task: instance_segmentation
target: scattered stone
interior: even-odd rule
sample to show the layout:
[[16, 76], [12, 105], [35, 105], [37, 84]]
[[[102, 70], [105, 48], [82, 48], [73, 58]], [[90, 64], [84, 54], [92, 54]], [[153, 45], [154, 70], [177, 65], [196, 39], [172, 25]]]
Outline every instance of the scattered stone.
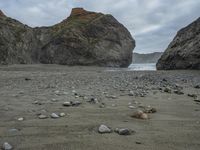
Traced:
[[136, 110], [138, 111], [134, 112], [133, 116], [132, 114], [131, 117], [139, 119], [144, 119], [145, 120], [149, 119], [148, 115], [142, 111], [140, 110]]
[[46, 119], [49, 118], [45, 115], [42, 115], [42, 114], [37, 117], [40, 119]]
[[129, 109], [135, 109], [136, 107], [131, 105], [127, 107], [131, 108]]
[[65, 113], [60, 113], [59, 115], [60, 117], [64, 117], [65, 115]]
[[4, 150], [12, 150], [13, 149], [12, 145], [11, 145], [7, 142], [5, 142], [2, 147], [3, 149]]
[[132, 91], [130, 91], [128, 95], [130, 96], [134, 96], [134, 92]]
[[115, 99], [117, 99], [117, 96], [111, 95], [106, 95], [106, 98]]
[[156, 113], [157, 111], [157, 109], [155, 108], [148, 107], [144, 109], [144, 113]]
[[30, 81], [32, 79], [28, 78], [25, 78], [26, 81]]
[[68, 107], [72, 106], [71, 102], [65, 102], [64, 101], [63, 106]]
[[59, 100], [55, 99], [51, 99], [52, 102], [57, 102]]
[[169, 93], [171, 93], [171, 88], [170, 87], [166, 87], [164, 90], [164, 92]]
[[197, 97], [195, 97], [194, 101], [196, 102], [200, 102], [200, 99]]
[[200, 85], [195, 85], [194, 88], [199, 89], [200, 89]]
[[95, 104], [99, 103], [97, 99], [98, 98], [92, 98], [87, 102], [94, 104]]
[[110, 106], [115, 107], [116, 107], [116, 104], [113, 104]]
[[70, 103], [72, 104], [70, 105], [76, 107], [82, 104], [80, 101], [73, 101], [75, 102], [71, 101]]
[[180, 90], [175, 90], [174, 93], [179, 95], [183, 95], [185, 93]]
[[197, 95], [195, 94], [188, 94], [189, 97], [197, 98]]
[[13, 132], [18, 132], [20, 130], [18, 129], [13, 128], [8, 130], [10, 131], [8, 132], [15, 133]]
[[106, 107], [105, 103], [101, 103], [99, 106], [99, 108], [105, 108]]
[[99, 129], [98, 130], [99, 133], [103, 134], [107, 133], [111, 133], [112, 131], [110, 128], [105, 125], [100, 125]]
[[130, 135], [134, 132], [130, 129], [126, 128], [120, 128], [122, 129], [116, 128], [115, 131], [117, 133], [120, 135]]
[[137, 141], [134, 143], [138, 144], [142, 144], [143, 143]]
[[56, 114], [56, 113], [52, 113], [51, 116], [51, 118], [56, 119], [60, 117]]
[[23, 121], [24, 119], [25, 118], [22, 117], [18, 118], [18, 121]]

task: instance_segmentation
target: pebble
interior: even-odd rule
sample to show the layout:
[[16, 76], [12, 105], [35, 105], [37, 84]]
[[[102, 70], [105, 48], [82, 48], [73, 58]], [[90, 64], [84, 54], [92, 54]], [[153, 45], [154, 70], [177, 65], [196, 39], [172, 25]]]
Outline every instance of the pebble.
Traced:
[[171, 89], [168, 87], [167, 86], [164, 90], [164, 92], [169, 93], [171, 93]]
[[49, 118], [45, 115], [39, 115], [38, 118], [41, 119], [46, 119]]
[[131, 109], [135, 109], [137, 107], [130, 105], [132, 106], [127, 106]]
[[8, 131], [12, 133], [17, 132], [20, 130], [18, 129], [13, 128], [8, 130]]
[[120, 128], [122, 129], [116, 128], [115, 131], [117, 133], [120, 135], [130, 135], [134, 132], [130, 129], [126, 128]]
[[17, 119], [19, 120], [17, 121], [23, 121], [25, 119], [22, 117]]
[[56, 114], [56, 113], [52, 113], [51, 116], [51, 118], [56, 119], [60, 117]]
[[194, 88], [199, 89], [200, 89], [200, 85], [195, 85]]
[[198, 96], [195, 94], [188, 94], [189, 98], [190, 97], [196, 98]]
[[70, 102], [72, 106], [78, 106], [82, 104], [80, 101], [73, 101], [75, 102], [72, 101]]
[[133, 116], [132, 114], [131, 117], [139, 119], [144, 119], [145, 120], [149, 118], [148, 115], [141, 110], [136, 110], [138, 111], [134, 112]]
[[50, 100], [53, 102], [57, 102], [59, 100], [55, 99]]
[[134, 96], [134, 92], [132, 91], [130, 91], [128, 95], [130, 96]]
[[12, 150], [13, 149], [12, 145], [11, 145], [7, 142], [5, 142], [2, 147], [3, 149], [4, 150]]
[[68, 107], [72, 106], [71, 102], [64, 102], [63, 105], [64, 106]]
[[98, 131], [98, 132], [102, 134], [107, 133], [111, 133], [112, 131], [110, 128], [105, 125], [100, 125]]
[[98, 98], [92, 98], [87, 102], [94, 104], [95, 104], [99, 103], [97, 99]]
[[64, 117], [65, 115], [65, 113], [60, 113], [59, 115], [60, 117]]
[[175, 90], [174, 93], [179, 95], [183, 95], [185, 93], [180, 90]]

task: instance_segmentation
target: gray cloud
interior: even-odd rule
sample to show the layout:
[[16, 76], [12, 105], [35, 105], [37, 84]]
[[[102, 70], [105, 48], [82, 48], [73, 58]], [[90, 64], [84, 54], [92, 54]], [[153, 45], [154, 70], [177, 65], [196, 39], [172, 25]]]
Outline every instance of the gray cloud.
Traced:
[[66, 18], [70, 14], [71, 8], [76, 7], [83, 7], [88, 10], [112, 14], [115, 17], [128, 28], [131, 33], [136, 40], [137, 46], [135, 52], [143, 53], [147, 53], [157, 51], [164, 51], [169, 43], [173, 38], [178, 30], [183, 27], [190, 23], [199, 17], [200, 11], [200, 1], [198, 0], [133, 0], [100, 0], [102, 1], [94, 0], [0, 0], [0, 7], [7, 15], [33, 27], [38, 26], [47, 26], [55, 24]]

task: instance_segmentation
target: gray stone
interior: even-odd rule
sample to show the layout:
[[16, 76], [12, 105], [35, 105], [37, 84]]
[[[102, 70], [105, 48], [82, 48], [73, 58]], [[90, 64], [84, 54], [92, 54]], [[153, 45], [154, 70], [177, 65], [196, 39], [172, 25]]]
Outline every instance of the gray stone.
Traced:
[[110, 128], [105, 125], [100, 125], [98, 131], [98, 132], [102, 134], [107, 133], [111, 133], [112, 131]]
[[68, 107], [72, 106], [71, 102], [64, 102], [63, 105], [64, 106]]
[[56, 113], [52, 113], [51, 116], [51, 118], [56, 119], [60, 117], [56, 114]]
[[45, 115], [39, 115], [38, 118], [41, 119], [46, 119], [49, 118]]
[[134, 132], [130, 129], [126, 128], [120, 128], [122, 129], [116, 128], [115, 131], [117, 133], [120, 135], [130, 135]]
[[13, 149], [12, 145], [11, 145], [7, 142], [5, 142], [2, 147], [3, 149], [4, 150], [12, 150]]

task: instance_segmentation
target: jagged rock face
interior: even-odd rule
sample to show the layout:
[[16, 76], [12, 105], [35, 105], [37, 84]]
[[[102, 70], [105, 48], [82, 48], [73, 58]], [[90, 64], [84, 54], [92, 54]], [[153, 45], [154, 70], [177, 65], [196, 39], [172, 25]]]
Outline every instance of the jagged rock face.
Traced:
[[76, 8], [72, 10], [72, 11], [70, 16], [65, 20], [60, 23], [50, 27], [31, 28], [20, 23], [12, 19], [5, 17], [0, 17], [0, 35], [1, 33], [0, 42], [1, 45], [0, 50], [0, 62], [8, 64], [19, 63], [37, 63], [73, 65], [93, 65], [104, 66], [127, 67], [131, 63], [132, 59], [132, 51], [135, 46], [135, 42], [126, 28], [110, 15], [106, 15], [99, 13], [89, 12], [81, 8]]
[[161, 58], [158, 62], [157, 65], [157, 69], [161, 70], [180, 69], [200, 69], [200, 18], [197, 19], [197, 20], [188, 26], [180, 30], [174, 39], [170, 44], [167, 49], [164, 53]]

